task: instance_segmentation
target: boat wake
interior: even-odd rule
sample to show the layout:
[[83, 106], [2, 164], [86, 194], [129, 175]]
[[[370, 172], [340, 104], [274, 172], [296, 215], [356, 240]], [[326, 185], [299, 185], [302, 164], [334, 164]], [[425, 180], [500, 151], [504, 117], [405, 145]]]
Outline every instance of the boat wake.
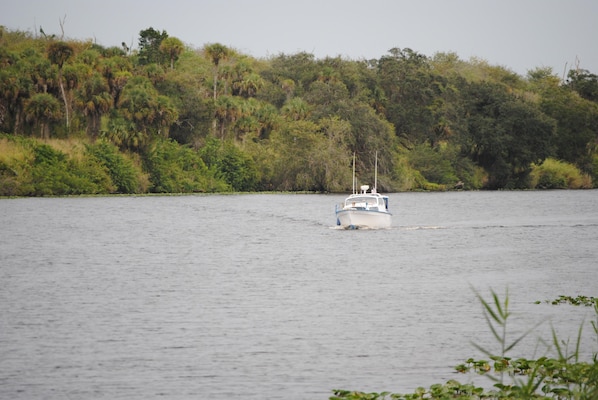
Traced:
[[445, 229], [445, 227], [441, 226], [409, 226], [405, 227], [402, 227], [399, 229], [411, 231], [412, 230], [430, 230]]
[[377, 227], [355, 226], [345, 226], [337, 225], [335, 226], [330, 226], [329, 229], [336, 230], [346, 231], [347, 230], [358, 230], [363, 231], [367, 230], [369, 231], [392, 230], [399, 229], [395, 227]]

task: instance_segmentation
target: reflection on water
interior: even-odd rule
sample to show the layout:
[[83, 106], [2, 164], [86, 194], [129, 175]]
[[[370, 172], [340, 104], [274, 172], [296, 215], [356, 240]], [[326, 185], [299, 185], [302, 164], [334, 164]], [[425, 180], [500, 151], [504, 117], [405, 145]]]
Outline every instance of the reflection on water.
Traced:
[[[501, 293], [508, 287], [516, 319], [513, 324], [514, 336], [540, 320], [549, 320], [561, 335], [574, 337], [588, 309], [533, 303], [563, 295], [597, 295], [598, 287], [595, 268], [598, 252], [594, 242], [598, 234], [598, 191], [410, 193], [391, 195], [393, 229], [373, 231], [335, 229], [334, 206], [344, 195], [248, 195], [26, 199], [0, 200], [0, 397], [16, 399], [45, 398], [167, 398], [327, 399], [334, 388], [402, 392], [452, 379], [468, 380], [466, 376], [454, 374], [452, 367], [477, 354], [470, 341], [494, 346], [471, 287], [487, 294], [490, 287]], [[537, 355], [537, 336], [549, 337], [549, 322], [519, 347], [523, 357]]]

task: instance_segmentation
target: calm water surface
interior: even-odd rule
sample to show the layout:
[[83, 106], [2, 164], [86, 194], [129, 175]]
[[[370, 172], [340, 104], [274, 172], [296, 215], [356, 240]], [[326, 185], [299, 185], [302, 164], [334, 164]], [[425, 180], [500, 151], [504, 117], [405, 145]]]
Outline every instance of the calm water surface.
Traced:
[[590, 308], [533, 304], [562, 295], [598, 296], [598, 191], [554, 191], [542, 192], [392, 193], [393, 229], [377, 231], [335, 229], [334, 204], [343, 200], [343, 195], [242, 195], [21, 199], [0, 199], [0, 399], [154, 399], [327, 399], [335, 388], [405, 393], [453, 378], [466, 383], [471, 377], [453, 374], [453, 367], [471, 356], [480, 358], [471, 341], [499, 349], [490, 337], [472, 287], [487, 296], [491, 288], [502, 295], [508, 287], [513, 312], [513, 337], [538, 321], [547, 321], [515, 349], [513, 356], [538, 356], [545, 351], [537, 345], [539, 337], [549, 338], [551, 323], [563, 338], [574, 337], [586, 317], [584, 340], [588, 353], [598, 349], [589, 324]]

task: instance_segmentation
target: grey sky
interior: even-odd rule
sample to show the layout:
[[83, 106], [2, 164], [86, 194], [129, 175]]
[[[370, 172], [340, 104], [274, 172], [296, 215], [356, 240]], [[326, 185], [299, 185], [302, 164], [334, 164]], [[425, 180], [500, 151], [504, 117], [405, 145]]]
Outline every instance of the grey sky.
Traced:
[[522, 75], [537, 67], [551, 67], [559, 76], [578, 61], [579, 67], [598, 74], [598, 1], [594, 0], [331, 0], [171, 0], [165, 1], [149, 0], [0, 0], [0, 24], [8, 28], [34, 32], [42, 26], [45, 32], [60, 34], [59, 20], [64, 18], [65, 37], [76, 39], [91, 39], [104, 46], [120, 46], [121, 42], [137, 45], [139, 31], [150, 27], [167, 32], [193, 47], [199, 48], [208, 43], [218, 42], [257, 58], [305, 51], [313, 54], [318, 58], [340, 56], [350, 59], [378, 59], [394, 47], [409, 48], [431, 57], [437, 52], [454, 52], [464, 61], [476, 57], [510, 69]]

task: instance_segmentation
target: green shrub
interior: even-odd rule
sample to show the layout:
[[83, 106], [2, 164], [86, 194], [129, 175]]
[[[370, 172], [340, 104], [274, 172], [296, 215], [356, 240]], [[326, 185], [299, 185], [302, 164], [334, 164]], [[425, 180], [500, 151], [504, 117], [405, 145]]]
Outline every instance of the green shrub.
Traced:
[[396, 164], [401, 171], [395, 171], [395, 179], [401, 181], [412, 190], [431, 190], [435, 191], [457, 189], [479, 189], [483, 187], [487, 176], [486, 172], [472, 161], [459, 155], [458, 148], [445, 144], [441, 144], [433, 148], [426, 144], [421, 144], [409, 151], [404, 153], [401, 159], [407, 162], [408, 166], [402, 165], [406, 162], [400, 162]]
[[81, 194], [97, 194], [112, 193], [116, 190], [108, 170], [105, 166], [96, 159], [91, 157], [84, 157], [82, 158], [75, 158], [70, 160], [69, 163], [73, 175], [80, 179], [80, 188], [86, 187], [86, 190], [80, 190]]
[[411, 190], [416, 189], [415, 176], [416, 171], [410, 166], [407, 157], [404, 155], [400, 155], [402, 156], [397, 157], [394, 164], [394, 168], [392, 172], [392, 177], [393, 182], [396, 182], [396, 187], [393, 189], [400, 191], [407, 191]]
[[449, 158], [446, 157], [446, 152], [441, 149], [434, 149], [427, 144], [423, 144], [415, 147], [409, 154], [409, 161], [413, 168], [419, 171], [426, 181], [442, 185], [449, 185], [449, 187], [457, 183], [459, 180]]
[[33, 185], [31, 194], [36, 196], [59, 195], [96, 194], [102, 193], [111, 187], [110, 179], [102, 166], [92, 160], [70, 158], [64, 153], [46, 144], [37, 144], [33, 150], [34, 158], [31, 175]]
[[[66, 142], [62, 141], [43, 143], [36, 139], [5, 135], [0, 140], [0, 147], [3, 152], [0, 162], [0, 195], [19, 196], [37, 196], [91, 194], [109, 193], [114, 191], [114, 186], [105, 166], [96, 159], [83, 152], [83, 146], [78, 142]], [[56, 147], [65, 148], [65, 152]]]
[[140, 180], [142, 173], [140, 169], [136, 167], [132, 160], [126, 157], [123, 153], [119, 152], [117, 147], [110, 143], [104, 141], [100, 141], [86, 147], [88, 155], [102, 165], [111, 179], [113, 185], [105, 190], [109, 193], [118, 193], [129, 194], [141, 192], [141, 185]]
[[32, 191], [31, 178], [31, 165], [33, 157], [32, 146], [32, 140], [5, 134], [0, 134], [0, 196], [19, 196], [26, 195]]
[[144, 165], [152, 184], [151, 191], [157, 193], [180, 193], [203, 192], [223, 192], [232, 190], [222, 179], [217, 178], [211, 170], [207, 168], [201, 157], [189, 147], [182, 146], [171, 140], [165, 139], [157, 141], [153, 147], [144, 157]]
[[[581, 344], [582, 325], [580, 326], [574, 353], [569, 355], [568, 350], [562, 346], [569, 341], [561, 341], [553, 328], [552, 346], [556, 351], [556, 358], [542, 357], [536, 360], [508, 357], [507, 353], [511, 352], [523, 338], [527, 336], [535, 327], [512, 339], [507, 329], [510, 316], [508, 291], [503, 301], [493, 291], [491, 301], [487, 301], [476, 292], [476, 296], [481, 303], [485, 320], [499, 347], [494, 351], [475, 344], [473, 345], [489, 359], [476, 360], [470, 357], [465, 363], [454, 367], [459, 374], [473, 372], [486, 376], [495, 382], [495, 389], [489, 390], [469, 384], [463, 384], [453, 379], [443, 384], [434, 384], [428, 389], [421, 387], [411, 394], [364, 392], [334, 389], [330, 400], [412, 400], [420, 399], [439, 400], [456, 399], [460, 400], [501, 399], [519, 400], [538, 399], [555, 399], [598, 400], [598, 353], [593, 353], [592, 361], [588, 362], [579, 360]], [[586, 296], [579, 296], [574, 299], [562, 295], [554, 304], [570, 303], [575, 305], [582, 300], [584, 304], [594, 306], [595, 320], [590, 323], [598, 339], [598, 299]], [[564, 299], [575, 301], [560, 301]]]
[[597, 154], [593, 154], [591, 158], [591, 177], [594, 183], [593, 187], [598, 187], [598, 152]]
[[573, 164], [549, 158], [539, 165], [532, 165], [532, 170], [530, 175], [531, 179], [531, 188], [538, 189], [578, 189], [591, 187], [589, 176], [584, 176]]
[[21, 185], [19, 181], [19, 175], [15, 168], [14, 164], [9, 164], [4, 161], [0, 160], [0, 196], [15, 196], [22, 195], [21, 190]]
[[460, 179], [461, 187], [467, 190], [478, 190], [483, 188], [488, 178], [488, 175], [483, 168], [478, 166], [470, 159], [460, 157], [455, 160], [454, 165], [456, 172]]
[[216, 175], [228, 183], [234, 191], [249, 191], [256, 190], [259, 180], [257, 168], [253, 159], [231, 142], [224, 143], [212, 137], [206, 144], [199, 153], [208, 167], [212, 168], [216, 171]]

